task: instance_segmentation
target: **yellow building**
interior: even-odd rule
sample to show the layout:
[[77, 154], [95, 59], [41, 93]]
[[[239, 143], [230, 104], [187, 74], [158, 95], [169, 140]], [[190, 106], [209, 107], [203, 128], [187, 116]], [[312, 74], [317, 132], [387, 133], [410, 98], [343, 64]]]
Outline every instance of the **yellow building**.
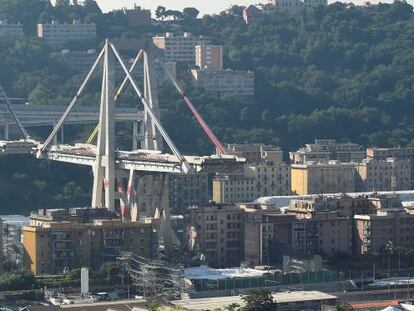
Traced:
[[295, 164], [291, 165], [291, 187], [292, 193], [299, 195], [326, 193], [353, 192], [355, 191], [355, 177], [356, 173], [355, 164], [349, 163], [340, 163], [337, 161], [330, 161], [326, 163], [317, 163], [309, 162], [306, 164]]
[[255, 178], [246, 174], [228, 174], [226, 175], [218, 175], [214, 178], [213, 183], [213, 201], [219, 204], [225, 204], [239, 202], [250, 202], [257, 198], [256, 183]]
[[36, 275], [51, 274], [59, 274], [68, 270], [85, 266], [98, 269], [103, 262], [115, 260], [121, 251], [130, 251], [139, 256], [151, 258], [153, 253], [153, 246], [156, 241], [153, 235], [153, 223], [122, 222], [118, 219], [99, 219], [83, 222], [84, 218], [80, 217], [73, 217], [77, 220], [67, 220], [37, 221], [37, 225], [31, 225], [23, 228], [24, 266]]

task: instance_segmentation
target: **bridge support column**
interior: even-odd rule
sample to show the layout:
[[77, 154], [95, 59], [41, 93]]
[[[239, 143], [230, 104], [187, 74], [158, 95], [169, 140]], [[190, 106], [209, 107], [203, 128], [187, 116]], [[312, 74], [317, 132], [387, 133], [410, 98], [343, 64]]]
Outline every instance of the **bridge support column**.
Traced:
[[133, 127], [132, 144], [132, 150], [137, 150], [138, 148], [139, 133], [138, 130], [139, 130], [139, 126], [138, 121], [133, 121]]
[[60, 132], [61, 136], [61, 144], [64, 144], [64, 125], [62, 125], [61, 130], [61, 134]]
[[4, 138], [5, 140], [9, 140], [9, 124], [7, 120], [6, 119], [4, 126]]
[[109, 40], [106, 44], [105, 65], [107, 69], [105, 73], [106, 86], [105, 91], [106, 112], [105, 125], [105, 156], [104, 160], [105, 172], [105, 206], [111, 211], [115, 211], [115, 128], [114, 107], [115, 85], [115, 81], [114, 56], [109, 45]]
[[140, 134], [141, 136], [140, 135], [141, 142], [140, 140], [141, 149], [145, 149], [146, 142], [145, 141], [145, 122], [143, 121], [141, 122], [140, 123]]
[[[56, 134], [53, 138], [53, 143], [55, 146], [58, 145], [58, 138]], [[53, 128], [57, 127], [56, 126], [56, 122], [53, 123]]]

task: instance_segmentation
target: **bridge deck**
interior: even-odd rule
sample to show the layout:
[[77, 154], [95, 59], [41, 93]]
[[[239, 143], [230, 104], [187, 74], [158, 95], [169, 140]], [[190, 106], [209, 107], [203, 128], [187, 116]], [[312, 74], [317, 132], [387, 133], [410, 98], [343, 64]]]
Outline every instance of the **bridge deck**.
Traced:
[[[61, 116], [67, 107], [65, 106], [43, 105], [14, 105], [13, 108], [18, 118], [24, 126], [38, 126], [53, 125]], [[84, 124], [97, 123], [99, 119], [99, 107], [88, 107], [77, 106], [73, 110], [65, 122], [65, 124]], [[141, 111], [137, 108], [127, 108], [117, 107], [115, 110], [115, 119], [118, 121], [142, 121], [144, 117], [143, 111]], [[0, 126], [6, 123], [10, 124], [14, 123], [5, 104], [0, 104]]]
[[[116, 167], [119, 169], [140, 171], [166, 173], [182, 173], [182, 166], [176, 155], [147, 150], [137, 150], [132, 152], [120, 151], [116, 151]], [[74, 146], [63, 145], [54, 146], [43, 156], [50, 160], [81, 165], [92, 166], [95, 162], [95, 146], [83, 144], [79, 144]], [[244, 164], [245, 160], [234, 156], [216, 157], [218, 156], [185, 156], [186, 161], [192, 167], [194, 172], [199, 172], [206, 169], [208, 166], [212, 167], [218, 164], [230, 165], [237, 165]], [[0, 141], [0, 155], [25, 154], [35, 154], [39, 148], [40, 144], [34, 141], [28, 141], [22, 140], [20, 141]]]

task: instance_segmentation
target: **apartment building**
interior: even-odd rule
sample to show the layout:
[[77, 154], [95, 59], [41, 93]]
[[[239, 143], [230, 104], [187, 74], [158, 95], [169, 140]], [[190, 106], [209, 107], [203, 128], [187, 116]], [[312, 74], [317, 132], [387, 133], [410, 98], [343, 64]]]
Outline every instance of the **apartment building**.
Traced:
[[204, 90], [212, 95], [220, 97], [227, 96], [254, 96], [254, 73], [250, 71], [239, 71], [227, 69], [225, 70], [206, 70], [192, 69], [191, 72], [192, 82], [195, 87], [203, 88]]
[[276, 10], [286, 14], [295, 14], [307, 9], [310, 9], [321, 5], [326, 6], [327, 6], [328, 2], [327, 0], [269, 0], [268, 3], [269, 4]]
[[204, 70], [216, 70], [218, 71], [223, 69], [223, 46], [219, 45], [207, 45], [203, 43], [202, 44], [196, 45], [195, 49], [196, 65], [199, 69]]
[[60, 24], [56, 22], [53, 22], [49, 24], [37, 24], [37, 36], [43, 39], [53, 47], [62, 47], [66, 42], [75, 41], [81, 41], [92, 40], [96, 39], [96, 24], [84, 24], [78, 21], [75, 21], [71, 24]]
[[209, 175], [206, 173], [191, 173], [189, 174], [169, 174], [169, 201], [170, 209], [173, 214], [184, 214], [189, 207], [194, 206], [207, 205], [212, 195], [209, 183]]
[[262, 12], [259, 8], [254, 5], [249, 5], [249, 6], [243, 9], [243, 20], [244, 20], [246, 24], [250, 24], [252, 22], [256, 19], [261, 17], [263, 13]]
[[266, 162], [270, 162], [274, 165], [278, 164], [283, 163], [283, 151], [279, 148], [270, 145], [258, 144], [251, 143], [253, 144], [227, 144], [226, 149], [227, 153], [233, 155], [246, 159], [248, 163], [257, 164]]
[[291, 179], [290, 166], [283, 162], [283, 151], [279, 148], [262, 144], [227, 144], [227, 153], [247, 159], [247, 163], [244, 167], [242, 172], [230, 174], [217, 174], [213, 180], [213, 200], [218, 203], [229, 203], [250, 202], [259, 197], [268, 196], [287, 195], [291, 194], [291, 187], [290, 183]]
[[132, 26], [136, 26], [149, 25], [151, 22], [151, 11], [143, 8], [134, 4], [134, 5], [133, 9], [129, 9], [125, 8], [122, 10], [126, 17], [129, 25]]
[[140, 256], [151, 258], [157, 241], [153, 234], [154, 223], [122, 222], [113, 215], [109, 217], [108, 211], [104, 209], [90, 209], [55, 210], [47, 211], [41, 210], [37, 213], [33, 213], [31, 217], [31, 225], [23, 228], [24, 266], [29, 269], [37, 276], [47, 274], [60, 274], [72, 269], [87, 266], [93, 268], [99, 268], [103, 262], [115, 260], [121, 251], [130, 251]]
[[309, 218], [312, 214], [319, 213], [337, 212], [338, 215], [346, 217], [352, 217], [356, 214], [365, 214], [372, 213], [375, 209], [374, 205], [372, 201], [375, 198], [370, 198], [363, 196], [352, 197], [347, 195], [331, 195], [327, 196], [311, 197], [305, 197], [298, 199], [294, 199], [290, 200], [287, 212], [291, 212], [296, 214], [298, 218], [302, 219]]
[[246, 168], [246, 173], [251, 176], [255, 179], [255, 188], [256, 192], [255, 194], [256, 198], [260, 197], [273, 196], [285, 196], [291, 194], [291, 171], [290, 166], [284, 163], [274, 165], [261, 164], [255, 165], [248, 165]]
[[3, 35], [15, 38], [22, 37], [23, 37], [24, 33], [23, 32], [23, 25], [19, 24], [14, 24], [3, 21], [0, 20], [0, 35]]
[[343, 200], [339, 197], [326, 200], [319, 198], [312, 198], [301, 200], [292, 200], [286, 213], [295, 215], [298, 222], [293, 225], [294, 233], [292, 241], [292, 249], [308, 255], [320, 255], [331, 256], [337, 253], [350, 253], [352, 249], [352, 215], [355, 204], [350, 202], [358, 201], [347, 197]]
[[304, 0], [304, 5], [305, 9], [308, 9], [320, 6], [326, 6], [328, 5], [328, 1], [326, 0]]
[[335, 140], [329, 139], [330, 140], [322, 139], [316, 139], [314, 143], [305, 145], [295, 152], [290, 152], [290, 158], [293, 164], [305, 164], [310, 161], [319, 162], [327, 162], [330, 160], [337, 160], [340, 162], [355, 162], [357, 163], [361, 161], [365, 158], [365, 152], [362, 146], [354, 143], [339, 143]]
[[243, 259], [243, 223], [242, 210], [235, 205], [217, 204], [210, 205], [196, 208], [191, 210], [191, 222], [189, 246], [192, 251], [202, 254], [205, 261], [209, 266], [217, 268], [226, 267], [234, 267], [239, 266]]
[[394, 247], [403, 246], [412, 248], [414, 245], [414, 215], [406, 212], [403, 208], [395, 208], [389, 208], [377, 210], [375, 214], [365, 215], [354, 215], [355, 229], [355, 252], [358, 254], [377, 254], [383, 252], [386, 245], [391, 241]]
[[369, 159], [365, 159], [357, 165], [357, 189], [360, 191], [390, 191], [407, 190], [411, 189], [411, 163], [410, 159], [387, 158], [386, 160]]
[[[369, 225], [365, 221], [373, 215], [383, 215], [384, 213], [396, 211], [404, 211], [401, 201], [396, 195], [373, 195], [369, 196], [365, 195], [352, 196], [344, 195], [328, 195], [330, 196], [307, 197], [291, 200], [288, 208], [285, 212], [296, 216], [297, 221], [293, 226], [292, 248], [297, 251], [301, 251], [306, 254], [333, 255], [338, 252], [350, 253], [357, 248], [359, 254], [361, 248], [366, 247], [362, 242], [367, 236], [367, 231], [365, 230]], [[400, 230], [396, 221], [394, 230]], [[401, 229], [405, 232], [406, 229]]]
[[[389, 158], [394, 158], [398, 160], [410, 160], [411, 166], [411, 178], [414, 179], [414, 148], [368, 148], [366, 151], [366, 158], [374, 160], [386, 160]], [[413, 189], [412, 188], [414, 184], [411, 180], [411, 185], [409, 189]]]
[[[414, 239], [413, 221], [414, 213], [405, 211], [398, 196], [388, 195], [360, 196], [336, 195], [332, 196], [306, 197], [291, 201], [288, 208], [282, 211], [269, 205], [254, 203], [230, 204], [212, 204], [197, 208], [190, 209], [191, 226], [187, 229], [183, 239], [188, 242], [191, 250], [201, 255], [207, 263], [216, 267], [230, 267], [235, 266], [242, 262], [250, 266], [277, 264], [283, 264], [283, 256], [306, 256], [311, 255], [334, 256], [340, 253], [352, 253], [357, 247], [358, 253], [371, 252], [377, 252], [388, 240], [395, 241], [395, 245], [413, 246]], [[375, 239], [371, 238], [370, 228], [375, 226]]]
[[203, 43], [208, 43], [209, 39], [205, 37], [195, 37], [189, 33], [185, 33], [182, 35], [176, 35], [172, 33], [167, 33], [163, 36], [159, 36], [153, 37], [153, 42], [155, 46], [156, 46], [164, 52], [164, 62], [178, 62], [189, 63], [194, 64], [195, 60], [195, 47]]
[[352, 220], [348, 217], [339, 216], [336, 212], [325, 212], [323, 213], [316, 213], [307, 218], [302, 219], [302, 221], [296, 221], [293, 225], [292, 249], [306, 255], [315, 255], [332, 256], [338, 253], [350, 253], [352, 249]]
[[277, 11], [287, 14], [294, 14], [300, 12], [304, 10], [304, 3], [300, 0], [273, 0], [275, 1], [271, 1]]
[[225, 174], [217, 174], [213, 179], [213, 200], [217, 203], [230, 203], [251, 202], [259, 197], [272, 196], [282, 196], [291, 194], [291, 187], [290, 182], [291, 178], [290, 171], [290, 166], [284, 163], [276, 165], [265, 164], [247, 165], [243, 173]]
[[367, 159], [385, 160], [389, 158], [410, 159], [414, 159], [414, 148], [378, 148], [375, 147], [371, 148], [367, 148], [366, 153]]
[[293, 236], [293, 225], [296, 221], [295, 215], [288, 215], [278, 214], [274, 212], [263, 210], [257, 207], [253, 209], [249, 206], [248, 208], [244, 208], [244, 262], [252, 267], [260, 265], [266, 265], [283, 262], [283, 255], [290, 252]]
[[307, 162], [307, 164], [291, 164], [291, 187], [292, 193], [299, 195], [331, 193], [338, 193], [355, 192], [355, 164], [351, 163], [339, 163], [341, 162], [331, 160], [326, 163]]
[[224, 204], [229, 204], [239, 202], [251, 202], [257, 198], [256, 179], [252, 176], [242, 173], [235, 173], [233, 174], [217, 174], [214, 178], [212, 183], [213, 185], [213, 201], [217, 203]]
[[73, 71], [79, 73], [85, 73], [89, 71], [98, 57], [98, 53], [92, 49], [85, 51], [72, 51], [65, 49], [60, 52], [52, 53], [51, 56], [62, 59], [67, 66]]

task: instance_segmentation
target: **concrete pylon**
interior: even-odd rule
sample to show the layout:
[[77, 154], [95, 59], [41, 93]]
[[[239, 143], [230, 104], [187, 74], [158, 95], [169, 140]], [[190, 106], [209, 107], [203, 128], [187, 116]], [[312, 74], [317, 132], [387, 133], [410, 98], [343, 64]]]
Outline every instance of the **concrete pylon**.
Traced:
[[[159, 114], [158, 94], [156, 82], [155, 78], [152, 71], [153, 65], [153, 61], [151, 57], [148, 53], [144, 52], [143, 64], [144, 70], [143, 76], [144, 80], [144, 96], [155, 115], [159, 118], [160, 112]], [[148, 110], [144, 109], [144, 149], [149, 150], [156, 150], [163, 151], [163, 140], [161, 135], [157, 129], [153, 119], [149, 116], [147, 111]]]
[[[98, 139], [96, 153], [96, 158], [94, 168], [94, 180], [92, 200], [92, 208], [104, 207], [111, 211], [115, 211], [115, 129], [114, 106], [115, 84], [114, 56], [107, 39], [104, 49], [104, 56], [102, 86], [100, 113], [100, 125], [98, 133]], [[103, 202], [102, 197], [103, 195], [102, 184], [103, 182], [105, 193], [105, 198]]]

